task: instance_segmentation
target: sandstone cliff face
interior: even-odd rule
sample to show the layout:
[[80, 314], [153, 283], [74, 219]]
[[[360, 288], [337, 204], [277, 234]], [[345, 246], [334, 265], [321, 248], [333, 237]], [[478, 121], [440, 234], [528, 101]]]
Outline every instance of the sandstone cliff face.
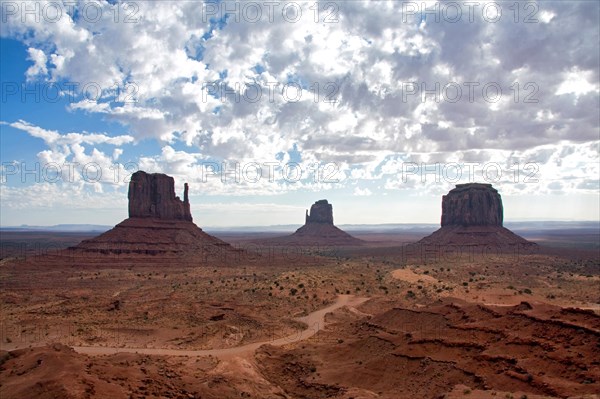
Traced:
[[508, 248], [517, 245], [524, 248], [530, 248], [536, 245], [515, 234], [509, 230], [503, 227], [503, 207], [500, 193], [489, 184], [471, 183], [467, 184], [459, 184], [446, 195], [442, 197], [442, 209], [441, 228], [416, 243], [420, 245], [429, 245], [455, 247], [463, 247], [480, 246], [487, 247], [491, 245], [497, 248]]
[[312, 205], [310, 211], [310, 215], [307, 211], [305, 222], [305, 224], [316, 223], [328, 224], [333, 225], [333, 216], [332, 205], [326, 200], [319, 200]]
[[68, 248], [69, 257], [81, 256], [80, 260], [93, 264], [97, 262], [110, 262], [114, 264], [137, 262], [171, 265], [173, 261], [182, 262], [225, 264], [229, 262], [239, 260], [242, 251], [221, 240], [206, 233], [193, 223], [190, 208], [187, 183], [185, 184], [183, 202], [175, 195], [173, 178], [164, 174], [149, 174], [141, 170], [132, 175], [129, 187], [129, 217], [110, 230], [94, 238], [82, 241], [78, 246]]
[[442, 197], [442, 213], [441, 226], [502, 226], [503, 222], [503, 209], [501, 197], [497, 190], [493, 188], [491, 184], [470, 183], [458, 185], [446, 195]]
[[175, 195], [173, 178], [164, 174], [155, 173], [151, 174], [142, 171], [138, 171], [132, 175], [129, 186], [129, 191], [128, 195], [129, 203], [129, 218], [151, 218], [171, 220], [181, 220], [192, 221], [188, 193], [188, 187], [185, 183], [184, 196], [183, 202]]

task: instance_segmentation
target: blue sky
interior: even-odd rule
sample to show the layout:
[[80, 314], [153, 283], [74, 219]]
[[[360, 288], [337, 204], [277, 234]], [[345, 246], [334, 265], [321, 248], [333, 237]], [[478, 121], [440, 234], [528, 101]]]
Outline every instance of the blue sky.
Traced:
[[[492, 182], [504, 198], [505, 220], [600, 220], [598, 2], [536, 2], [532, 22], [508, 9], [508, 3], [494, 3], [502, 17], [481, 13], [485, 2], [474, 9], [474, 21], [469, 21], [466, 4], [462, 18], [449, 18], [443, 3], [429, 2], [431, 10], [424, 19], [420, 2], [294, 2], [293, 7], [273, 9], [270, 17], [267, 1], [247, 9], [247, 3], [223, 2], [81, 2], [53, 15], [59, 2], [32, 2], [34, 11], [26, 14], [19, 3], [2, 2], [0, 33], [2, 96], [0, 105], [1, 225], [77, 223], [115, 224], [126, 217], [127, 174], [137, 169], [174, 175], [178, 194], [189, 181], [193, 215], [200, 226], [302, 224], [306, 207], [325, 197], [334, 205], [334, 219], [339, 223], [438, 223], [442, 196], [456, 184], [471, 181]], [[223, 162], [237, 164], [244, 173], [237, 182], [228, 174], [226, 183], [210, 171]], [[253, 173], [259, 165], [263, 175], [258, 180]], [[256, 9], [263, 17], [254, 19]], [[301, 179], [293, 174], [302, 169]]]

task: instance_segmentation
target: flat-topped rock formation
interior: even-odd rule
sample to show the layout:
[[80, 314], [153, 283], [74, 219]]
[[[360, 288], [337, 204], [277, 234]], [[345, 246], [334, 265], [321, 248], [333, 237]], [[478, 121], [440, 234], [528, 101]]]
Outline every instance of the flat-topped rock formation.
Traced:
[[515, 234], [503, 226], [503, 207], [501, 197], [497, 190], [493, 188], [491, 184], [470, 183], [466, 184], [459, 184], [446, 195], [442, 196], [442, 207], [441, 228], [421, 240], [416, 244], [435, 245], [478, 246], [482, 245], [507, 246], [522, 245], [527, 246], [536, 245]]
[[312, 205], [310, 209], [310, 213], [306, 210], [305, 224], [315, 223], [319, 223], [333, 225], [333, 212], [332, 205], [326, 200], [319, 200]]
[[296, 230], [292, 235], [274, 238], [260, 241], [264, 244], [287, 245], [316, 246], [354, 246], [364, 244], [364, 241], [354, 237], [333, 225], [333, 212], [332, 205], [326, 200], [318, 200], [310, 207], [310, 214], [307, 209], [305, 220], [305, 225]]
[[502, 226], [503, 222], [503, 209], [501, 197], [497, 190], [493, 188], [491, 184], [469, 183], [471, 184], [459, 184], [446, 195], [442, 197], [442, 213], [441, 226]]
[[188, 195], [189, 186], [185, 182], [184, 189], [184, 199], [182, 202], [180, 198], [175, 196], [174, 185], [174, 179], [168, 175], [156, 173], [151, 174], [141, 171], [137, 171], [131, 177], [128, 194], [129, 206], [129, 218], [153, 218], [171, 220], [183, 220], [192, 221], [190, 206]]
[[188, 193], [189, 187], [185, 184], [183, 201], [175, 195], [173, 178], [164, 174], [149, 174], [141, 170], [132, 175], [128, 191], [129, 207], [129, 217], [110, 230], [92, 239], [86, 240], [68, 250], [73, 254], [78, 255], [86, 254], [91, 256], [110, 255], [121, 258], [145, 256], [157, 256], [161, 258], [177, 258], [200, 263], [224, 257], [229, 253], [239, 252], [229, 244], [205, 232], [192, 222]]

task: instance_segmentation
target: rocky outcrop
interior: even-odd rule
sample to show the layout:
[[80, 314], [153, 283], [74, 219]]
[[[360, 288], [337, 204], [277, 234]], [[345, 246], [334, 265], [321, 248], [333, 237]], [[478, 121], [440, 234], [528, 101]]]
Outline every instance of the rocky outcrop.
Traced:
[[493, 188], [491, 184], [471, 183], [467, 184], [459, 184], [446, 195], [442, 196], [442, 207], [441, 228], [430, 235], [418, 241], [418, 245], [455, 246], [493, 246], [500, 248], [519, 246], [529, 247], [538, 245], [526, 240], [503, 227], [503, 207], [501, 197], [497, 190]]
[[174, 179], [168, 175], [156, 173], [150, 174], [143, 171], [139, 171], [134, 173], [131, 177], [128, 196], [129, 204], [129, 218], [152, 218], [170, 220], [179, 220], [192, 221], [190, 206], [188, 195], [188, 187], [187, 182], [184, 187], [184, 200], [182, 201], [175, 195], [174, 186]]
[[200, 264], [209, 262], [218, 263], [225, 263], [238, 260], [241, 252], [225, 242], [204, 232], [192, 221], [187, 184], [185, 184], [183, 202], [175, 195], [173, 178], [164, 174], [149, 174], [141, 170], [132, 175], [129, 187], [129, 217], [110, 230], [94, 238], [83, 241], [75, 247], [69, 248], [70, 256], [75, 259], [88, 262], [95, 261], [103, 263], [110, 262], [115, 264], [140, 261], [146, 264], [150, 262], [160, 262], [168, 264], [186, 262]]
[[314, 223], [320, 223], [333, 225], [333, 214], [332, 205], [328, 203], [326, 199], [317, 201], [312, 205], [310, 209], [310, 214], [307, 209], [305, 220], [305, 224]]
[[361, 245], [365, 243], [364, 241], [354, 237], [333, 225], [333, 214], [332, 205], [327, 200], [323, 199], [316, 202], [310, 207], [310, 214], [307, 210], [305, 218], [305, 224], [289, 236], [277, 237], [266, 240], [257, 241], [257, 243], [270, 245], [305, 246], [321, 247], [324, 246], [352, 246]]
[[467, 184], [459, 184], [446, 195], [442, 197], [442, 213], [441, 226], [502, 226], [503, 220], [503, 209], [501, 197], [497, 190], [493, 188], [491, 184], [469, 183]]

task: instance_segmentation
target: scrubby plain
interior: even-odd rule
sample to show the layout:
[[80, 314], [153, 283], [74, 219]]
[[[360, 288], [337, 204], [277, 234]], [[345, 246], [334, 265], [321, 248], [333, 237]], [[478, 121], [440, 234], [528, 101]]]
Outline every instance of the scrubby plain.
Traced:
[[[596, 397], [600, 389], [600, 277], [597, 250], [539, 248], [534, 251], [486, 252], [407, 247], [392, 236], [374, 234], [369, 245], [358, 247], [256, 247], [253, 235], [239, 236], [235, 247], [244, 249], [237, 258], [223, 259], [147, 259], [114, 255], [111, 262], [99, 262], [83, 257], [48, 254], [4, 258], [0, 267], [2, 315], [2, 356], [0, 392], [4, 398], [38, 397], [229, 398], [249, 397], [260, 398], [399, 398], [520, 397], [537, 398]], [[326, 314], [324, 323], [306, 325], [301, 318], [335, 303], [340, 295], [363, 300]], [[240, 347], [256, 342], [260, 347], [234, 357], [202, 351]], [[278, 338], [295, 336], [310, 328], [316, 334], [284, 345], [272, 345]], [[143, 349], [153, 349], [155, 354], [143, 354]], [[102, 347], [101, 355], [89, 353]], [[359, 237], [368, 241], [369, 233]]]

